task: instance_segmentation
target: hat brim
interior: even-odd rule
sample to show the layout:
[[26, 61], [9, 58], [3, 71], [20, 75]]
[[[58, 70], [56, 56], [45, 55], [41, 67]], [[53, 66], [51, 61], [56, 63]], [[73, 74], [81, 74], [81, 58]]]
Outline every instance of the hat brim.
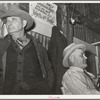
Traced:
[[11, 10], [13, 11], [9, 11], [2, 16], [0, 17], [3, 18], [14, 16], [19, 17], [27, 21], [27, 23], [26, 30], [27, 30], [33, 25], [34, 21], [32, 17], [25, 11], [21, 10]]
[[78, 44], [74, 46], [66, 53], [66, 54], [63, 59], [63, 66], [68, 68], [69, 66], [69, 65], [68, 61], [69, 57], [74, 50], [78, 49], [82, 49], [84, 52], [86, 50], [86, 46], [83, 44]]

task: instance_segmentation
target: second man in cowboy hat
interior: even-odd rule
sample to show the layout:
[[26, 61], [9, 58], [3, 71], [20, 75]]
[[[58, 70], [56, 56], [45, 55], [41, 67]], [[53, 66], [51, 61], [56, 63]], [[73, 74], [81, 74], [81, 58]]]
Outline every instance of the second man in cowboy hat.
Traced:
[[26, 33], [25, 32], [31, 28], [34, 22], [32, 17], [26, 12], [22, 10], [17, 6], [16, 5], [12, 5], [8, 10], [1, 18], [4, 20], [5, 20], [5, 24], [8, 32], [8, 35], [2, 39], [0, 39], [0, 76], [1, 74], [0, 81], [0, 93], [3, 94], [50, 94], [52, 89], [53, 81], [54, 78], [50, 62], [49, 63], [48, 57], [46, 51], [43, 47], [37, 40], [37, 39], [31, 36]]
[[71, 44], [64, 49], [63, 54], [64, 58], [63, 59], [63, 63], [64, 67], [70, 68], [65, 72], [64, 76], [63, 74], [62, 87], [62, 93], [66, 95], [70, 94], [73, 95], [79, 95], [79, 94], [83, 95], [88, 94], [100, 94], [99, 90], [98, 92], [96, 88], [96, 83], [95, 78], [93, 74], [86, 71], [85, 69], [87, 66], [86, 60], [87, 58], [85, 55], [86, 46], [83, 44], [77, 44], [73, 43]]

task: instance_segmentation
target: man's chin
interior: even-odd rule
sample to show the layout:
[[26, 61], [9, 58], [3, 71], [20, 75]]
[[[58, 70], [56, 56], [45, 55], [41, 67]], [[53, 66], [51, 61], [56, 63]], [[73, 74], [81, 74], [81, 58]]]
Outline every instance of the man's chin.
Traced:
[[9, 31], [9, 32], [10, 35], [14, 35], [16, 33], [13, 31]]

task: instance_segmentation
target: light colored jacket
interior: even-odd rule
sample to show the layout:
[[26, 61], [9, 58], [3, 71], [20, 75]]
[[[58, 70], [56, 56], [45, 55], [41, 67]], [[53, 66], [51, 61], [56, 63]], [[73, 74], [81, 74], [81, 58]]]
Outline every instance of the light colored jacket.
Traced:
[[[62, 93], [65, 95], [69, 95], [67, 94], [74, 95], [87, 95], [92, 94], [93, 95], [94, 94], [98, 95], [96, 94], [100, 94], [100, 92], [96, 90], [94, 83], [84, 72], [83, 69], [73, 66], [71, 66], [66, 72], [63, 77], [62, 83], [62, 87], [61, 90], [62, 88]], [[87, 72], [91, 78], [94, 78], [94, 75], [91, 73]]]

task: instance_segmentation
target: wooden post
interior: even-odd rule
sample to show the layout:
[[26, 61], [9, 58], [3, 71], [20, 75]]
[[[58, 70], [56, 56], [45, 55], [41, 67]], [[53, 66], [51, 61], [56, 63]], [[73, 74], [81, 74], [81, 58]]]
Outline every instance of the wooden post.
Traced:
[[99, 66], [100, 68], [99, 57], [99, 48], [100, 47], [96, 46], [96, 57], [95, 55], [96, 62], [96, 64], [97, 76], [98, 79], [100, 72], [99, 70], [100, 70]]
[[[70, 20], [71, 16], [70, 15], [69, 4], [65, 4], [67, 5], [63, 5], [67, 8], [66, 9], [64, 13], [66, 13], [67, 17], [66, 18], [66, 23], [64, 25], [62, 23], [62, 26], [65, 26], [63, 27], [64, 29], [65, 31], [66, 29], [65, 36], [66, 36], [68, 45], [73, 42], [74, 30], [74, 25], [70, 24]], [[65, 20], [64, 19], [64, 21], [65, 21]]]

